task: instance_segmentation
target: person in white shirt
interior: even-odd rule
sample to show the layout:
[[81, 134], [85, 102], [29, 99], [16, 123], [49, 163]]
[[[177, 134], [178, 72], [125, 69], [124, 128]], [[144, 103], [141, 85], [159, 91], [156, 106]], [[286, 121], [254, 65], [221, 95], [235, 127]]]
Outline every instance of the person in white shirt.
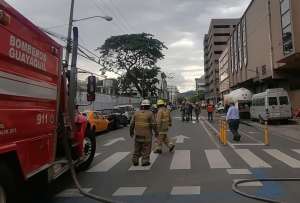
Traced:
[[230, 103], [230, 106], [227, 112], [226, 119], [229, 125], [229, 128], [233, 135], [233, 140], [236, 141], [240, 141], [241, 136], [240, 136], [238, 132], [240, 119], [239, 113], [239, 109], [236, 107], [234, 103]]

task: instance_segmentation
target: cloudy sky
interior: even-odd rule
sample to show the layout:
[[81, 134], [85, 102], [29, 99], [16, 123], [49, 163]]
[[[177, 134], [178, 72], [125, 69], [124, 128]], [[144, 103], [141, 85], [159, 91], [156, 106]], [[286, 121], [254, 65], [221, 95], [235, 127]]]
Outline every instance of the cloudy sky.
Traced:
[[[80, 36], [80, 44], [89, 49], [94, 50], [103, 43], [105, 39], [113, 35], [118, 35], [128, 33], [138, 33], [145, 32], [153, 34], [167, 45], [169, 49], [165, 51], [165, 59], [160, 62], [160, 65], [167, 74], [176, 76], [172, 79], [169, 79], [168, 84], [177, 85], [180, 91], [191, 90], [195, 88], [195, 84], [194, 79], [204, 74], [203, 61], [203, 36], [208, 30], [210, 19], [215, 18], [240, 18], [251, 0], [76, 0], [75, 13], [75, 19], [96, 15], [107, 15], [113, 17], [113, 21], [109, 22], [98, 19], [80, 22], [76, 24], [79, 28]], [[67, 28], [66, 24], [68, 20], [70, 0], [6, 0], [14, 7], [40, 27], [47, 28], [52, 31], [66, 36]], [[100, 68], [95, 64], [80, 58], [79, 65], [81, 67], [95, 72]]]

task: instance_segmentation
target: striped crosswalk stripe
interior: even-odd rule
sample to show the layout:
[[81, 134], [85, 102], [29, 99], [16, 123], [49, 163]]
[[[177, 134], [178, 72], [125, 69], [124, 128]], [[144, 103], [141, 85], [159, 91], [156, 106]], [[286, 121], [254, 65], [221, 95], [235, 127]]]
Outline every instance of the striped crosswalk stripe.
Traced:
[[277, 159], [282, 162], [293, 168], [300, 168], [300, 161], [296, 159], [291, 157], [284, 153], [276, 149], [264, 149], [264, 151], [276, 159]]
[[205, 153], [209, 164], [211, 168], [215, 169], [216, 168], [231, 168], [231, 166], [220, 151], [221, 150], [210, 149], [212, 150], [205, 150]]
[[171, 195], [199, 195], [200, 193], [200, 186], [176, 186], [172, 188]]
[[152, 152], [150, 155], [150, 165], [145, 167], [141, 166], [132, 166], [128, 169], [131, 171], [146, 170], [150, 170], [152, 166], [158, 157], [158, 154], [156, 154]]
[[115, 153], [104, 160], [87, 171], [88, 172], [106, 172], [110, 170], [112, 168], [122, 160], [130, 154], [130, 152], [117, 152]]
[[[61, 192], [56, 195], [57, 198], [66, 198], [77, 197], [81, 197], [84, 195], [80, 194], [81, 193], [77, 190], [79, 189], [71, 188], [73, 189], [67, 189]], [[91, 188], [84, 188], [82, 189], [86, 192], [89, 192], [93, 189]]]
[[173, 156], [173, 160], [172, 160], [170, 168], [171, 170], [182, 169], [191, 169], [190, 151], [191, 150], [176, 150]]
[[271, 166], [263, 160], [261, 159], [252, 152], [250, 150], [246, 149], [235, 149], [235, 151], [250, 167], [255, 168], [271, 168]]
[[145, 187], [121, 187], [116, 191], [114, 192], [112, 196], [142, 196], [147, 188]]

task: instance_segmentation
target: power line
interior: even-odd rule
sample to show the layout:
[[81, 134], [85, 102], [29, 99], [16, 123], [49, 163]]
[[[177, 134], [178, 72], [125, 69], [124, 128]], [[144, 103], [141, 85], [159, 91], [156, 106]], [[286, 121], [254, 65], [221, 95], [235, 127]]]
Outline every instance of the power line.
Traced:
[[[107, 15], [107, 13], [106, 13], [104, 8], [101, 7], [99, 3], [95, 0], [93, 0], [93, 2], [95, 6], [99, 11], [105, 15]], [[113, 20], [112, 23], [115, 27], [121, 31], [121, 33], [127, 33], [127, 31]]]
[[121, 11], [118, 7], [114, 2], [113, 0], [110, 0], [112, 4], [113, 6], [114, 4], [114, 7], [121, 18], [125, 23], [126, 25], [129, 29], [130, 30], [134, 31], [134, 30], [131, 25], [129, 22], [128, 24], [128, 22], [124, 16]]
[[[97, 1], [101, 1], [106, 9], [109, 10], [110, 13], [116, 18], [118, 18], [118, 14], [117, 16], [113, 9], [111, 9], [110, 5], [104, 0], [99, 0]], [[125, 24], [121, 21], [119, 21], [121, 26], [123, 26], [124, 29], [127, 33], [128, 29]]]

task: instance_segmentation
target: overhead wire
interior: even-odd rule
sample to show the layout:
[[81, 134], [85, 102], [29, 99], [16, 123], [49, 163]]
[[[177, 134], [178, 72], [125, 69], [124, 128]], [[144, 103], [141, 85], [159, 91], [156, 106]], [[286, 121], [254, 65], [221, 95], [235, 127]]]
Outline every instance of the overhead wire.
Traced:
[[117, 13], [119, 13], [119, 14], [121, 18], [125, 23], [128, 28], [134, 32], [134, 30], [130, 23], [128, 23], [127, 19], [126, 19], [121, 11], [118, 7], [114, 2], [113, 0], [110, 0], [112, 4], [113, 4], [115, 9], [116, 9]]
[[128, 23], [121, 13], [119, 9], [117, 7], [112, 0], [110, 0], [111, 4], [112, 5], [108, 4], [110, 3], [104, 0], [99, 0], [103, 2], [110, 11], [110, 12], [114, 14], [113, 15], [119, 19], [121, 24], [122, 24], [125, 29], [127, 29], [128, 32], [132, 32], [132, 30]]
[[[107, 14], [105, 10], [101, 5], [100, 7], [100, 2], [96, 0], [92, 0], [95, 6], [102, 14], [107, 15]], [[120, 33], [127, 33], [127, 31], [117, 23], [115, 22], [117, 21], [113, 20], [112, 23], [117, 29], [118, 30], [122, 32]]]

